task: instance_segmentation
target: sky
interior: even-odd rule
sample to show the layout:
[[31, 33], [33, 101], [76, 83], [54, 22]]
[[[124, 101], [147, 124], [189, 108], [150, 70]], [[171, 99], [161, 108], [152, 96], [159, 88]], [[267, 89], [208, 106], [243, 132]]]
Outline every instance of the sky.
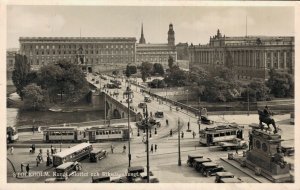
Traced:
[[18, 37], [79, 37], [81, 32], [81, 37], [136, 37], [137, 41], [140, 39], [141, 25], [143, 22], [144, 30], [144, 35], [147, 43], [167, 43], [168, 24], [173, 23], [176, 44], [180, 42], [186, 42], [196, 44], [205, 44], [209, 42], [209, 37], [215, 35], [218, 29], [227, 36], [246, 36], [246, 16], [247, 18], [247, 31], [248, 35], [278, 36], [294, 36], [294, 7], [231, 7], [213, 6], [209, 7], [201, 6], [188, 7], [148, 6], [60, 6], [42, 5], [38, 6], [26, 5], [9, 5], [7, 8], [7, 48], [19, 48]]

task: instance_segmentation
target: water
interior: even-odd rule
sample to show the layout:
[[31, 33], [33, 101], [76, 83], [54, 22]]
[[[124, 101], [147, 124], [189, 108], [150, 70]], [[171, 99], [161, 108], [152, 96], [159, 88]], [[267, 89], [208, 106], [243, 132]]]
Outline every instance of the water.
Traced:
[[34, 121], [35, 125], [52, 125], [66, 123], [74, 123], [91, 121], [100, 120], [104, 119], [104, 111], [93, 111], [71, 112], [65, 113], [61, 112], [43, 111], [23, 111], [16, 108], [7, 108], [7, 126], [17, 126], [32, 125]]

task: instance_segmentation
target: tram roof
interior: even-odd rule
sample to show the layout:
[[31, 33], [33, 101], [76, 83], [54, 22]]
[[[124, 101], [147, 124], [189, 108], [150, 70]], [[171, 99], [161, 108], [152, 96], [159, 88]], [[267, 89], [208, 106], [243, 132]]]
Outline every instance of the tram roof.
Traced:
[[124, 125], [117, 125], [113, 126], [96, 126], [86, 129], [86, 131], [91, 131], [99, 129], [107, 130], [111, 129], [115, 129], [128, 128], [128, 126]]
[[211, 128], [207, 128], [203, 131], [208, 132], [215, 132], [219, 131], [217, 132], [224, 130], [222, 131], [226, 131], [239, 130], [244, 128], [243, 126], [233, 125], [223, 125], [219, 126]]
[[64, 150], [61, 152], [59, 152], [53, 155], [53, 156], [60, 157], [61, 157], [61, 158], [71, 154], [77, 151], [87, 147], [91, 145], [90, 143], [82, 143], [80, 144], [79, 144]]
[[67, 162], [65, 163], [64, 163], [56, 167], [56, 169], [64, 169], [72, 165], [74, 162]]
[[54, 131], [55, 130], [59, 131], [70, 130], [74, 130], [78, 128], [74, 126], [75, 127], [50, 127], [44, 130], [47, 131]]

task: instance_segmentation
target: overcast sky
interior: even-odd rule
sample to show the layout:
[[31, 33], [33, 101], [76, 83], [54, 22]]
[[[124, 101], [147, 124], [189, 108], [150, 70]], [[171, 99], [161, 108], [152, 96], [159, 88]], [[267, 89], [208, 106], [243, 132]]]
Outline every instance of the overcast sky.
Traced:
[[294, 9], [290, 7], [199, 7], [158, 7], [124, 6], [122, 7], [102, 6], [19, 6], [13, 5], [7, 7], [7, 44], [8, 48], [12, 48], [19, 47], [18, 37], [80, 37], [80, 27], [82, 37], [135, 37], [139, 40], [142, 21], [144, 25], [144, 35], [147, 43], [166, 43], [168, 27], [169, 23], [173, 23], [174, 27], [176, 44], [180, 42], [187, 42], [197, 44], [204, 44], [208, 42], [210, 36], [215, 35], [218, 28], [220, 29], [221, 33], [227, 36], [245, 36], [246, 30], [246, 15], [248, 22], [248, 35], [287, 36], [294, 36]]

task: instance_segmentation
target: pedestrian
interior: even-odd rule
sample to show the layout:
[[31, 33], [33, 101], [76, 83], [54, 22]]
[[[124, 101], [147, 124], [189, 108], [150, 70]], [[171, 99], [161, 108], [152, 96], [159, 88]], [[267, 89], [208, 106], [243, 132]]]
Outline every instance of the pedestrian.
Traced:
[[170, 131], [170, 137], [172, 137], [172, 128]]
[[195, 138], [196, 134], [193, 130], [193, 140]]
[[38, 166], [40, 162], [39, 154], [36, 158], [36, 164], [37, 168]]
[[183, 130], [181, 136], [183, 140], [184, 137], [184, 133]]
[[151, 144], [151, 148], [150, 149], [151, 153], [153, 153], [153, 144]]
[[23, 172], [23, 166], [24, 166], [22, 161], [21, 166], [21, 172]]
[[126, 153], [126, 145], [124, 143], [123, 149], [123, 153]]
[[13, 155], [13, 154], [14, 149], [12, 145], [10, 149], [10, 154]]
[[33, 135], [35, 132], [35, 128], [33, 124], [32, 129]]
[[155, 146], [155, 152], [156, 152], [158, 147], [156, 143]]
[[46, 152], [48, 158], [50, 155], [49, 149], [47, 149], [47, 154]]
[[32, 153], [35, 153], [35, 144], [32, 144]]
[[114, 151], [113, 153], [114, 150], [114, 146], [112, 145], [111, 145], [111, 152], [113, 155]]
[[168, 125], [168, 119], [166, 119], [166, 125]]
[[150, 112], [150, 117], [152, 117], [152, 112]]
[[236, 146], [236, 153], [238, 156], [238, 146]]
[[26, 169], [26, 173], [27, 177], [29, 174], [29, 169], [30, 171], [29, 164], [27, 164]]
[[51, 155], [55, 154], [54, 153], [54, 149], [52, 145], [51, 146]]
[[190, 128], [190, 122], [187, 123], [188, 129], [189, 131]]

